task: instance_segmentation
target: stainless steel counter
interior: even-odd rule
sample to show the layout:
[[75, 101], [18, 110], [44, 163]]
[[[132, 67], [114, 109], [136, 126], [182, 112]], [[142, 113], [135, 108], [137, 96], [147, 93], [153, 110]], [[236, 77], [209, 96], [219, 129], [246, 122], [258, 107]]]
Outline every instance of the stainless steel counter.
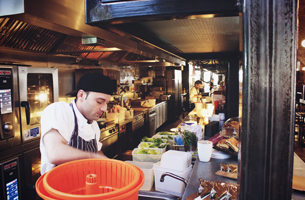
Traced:
[[226, 159], [217, 159], [211, 158], [210, 162], [200, 162], [197, 156], [196, 163], [194, 164], [190, 179], [188, 183], [183, 196], [182, 199], [184, 199], [189, 196], [198, 191], [199, 183], [200, 185], [199, 178], [200, 178], [211, 181], [220, 181], [228, 183], [237, 185], [237, 180], [231, 179], [221, 176], [214, 174], [220, 169], [219, 164], [219, 163], [230, 164], [237, 164], [237, 156], [232, 155], [230, 158]]
[[[201, 178], [205, 180], [216, 181], [220, 181], [228, 183], [237, 185], [237, 180], [232, 179], [220, 176], [215, 174], [219, 169], [219, 163], [230, 164], [237, 164], [237, 156], [232, 156], [231, 158], [227, 159], [217, 159], [211, 158], [210, 162], [204, 163], [206, 162], [200, 162], [198, 158], [197, 156], [197, 158], [192, 171], [191, 176], [182, 198], [184, 200], [184, 199], [197, 191], [199, 186], [199, 178]], [[294, 155], [294, 175], [303, 176], [305, 176], [305, 164], [295, 153]], [[295, 200], [304, 200], [305, 198], [305, 192], [296, 191], [292, 191], [292, 199]]]

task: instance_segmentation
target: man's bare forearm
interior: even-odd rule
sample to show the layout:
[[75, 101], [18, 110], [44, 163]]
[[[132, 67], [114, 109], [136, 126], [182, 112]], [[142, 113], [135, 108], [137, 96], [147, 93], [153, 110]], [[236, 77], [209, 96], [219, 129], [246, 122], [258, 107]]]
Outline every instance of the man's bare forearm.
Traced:
[[67, 145], [67, 141], [55, 130], [53, 129], [46, 134], [43, 139], [45, 145], [48, 158], [50, 162], [51, 163], [57, 165], [67, 162], [75, 160], [90, 158], [108, 158], [101, 152], [96, 153], [83, 151]]

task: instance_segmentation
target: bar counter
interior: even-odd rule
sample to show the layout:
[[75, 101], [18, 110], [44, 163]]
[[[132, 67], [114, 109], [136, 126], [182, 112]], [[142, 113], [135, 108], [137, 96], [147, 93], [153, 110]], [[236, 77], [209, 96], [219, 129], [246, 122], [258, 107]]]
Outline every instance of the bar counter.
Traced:
[[[199, 183], [200, 185], [199, 178], [200, 178], [211, 181], [220, 181], [228, 183], [237, 185], [237, 180], [232, 179], [221, 176], [215, 174], [220, 168], [219, 163], [228, 164], [236, 164], [236, 166], [238, 162], [237, 160], [237, 156], [233, 155], [230, 158], [226, 159], [218, 159], [210, 158], [212, 159], [208, 162], [200, 162], [198, 156], [193, 167], [192, 173], [182, 198], [183, 200], [187, 197], [198, 191]], [[305, 163], [299, 158], [297, 154], [294, 153], [294, 175], [303, 176], [305, 176]], [[292, 198], [290, 199], [297, 200], [304, 200], [305, 198], [305, 192], [295, 191], [297, 190], [292, 190]]]

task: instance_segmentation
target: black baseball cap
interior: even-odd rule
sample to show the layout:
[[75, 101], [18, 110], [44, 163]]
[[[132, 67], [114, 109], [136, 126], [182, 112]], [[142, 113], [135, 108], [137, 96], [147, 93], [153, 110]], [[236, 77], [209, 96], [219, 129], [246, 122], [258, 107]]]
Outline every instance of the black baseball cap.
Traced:
[[66, 94], [66, 95], [75, 96], [77, 95], [78, 91], [82, 89], [82, 90], [86, 91], [97, 92], [112, 95], [113, 91], [113, 84], [111, 80], [108, 76], [104, 76], [102, 73], [96, 72], [94, 73], [88, 73], [82, 76], [79, 80], [77, 84], [76, 89], [71, 92]]

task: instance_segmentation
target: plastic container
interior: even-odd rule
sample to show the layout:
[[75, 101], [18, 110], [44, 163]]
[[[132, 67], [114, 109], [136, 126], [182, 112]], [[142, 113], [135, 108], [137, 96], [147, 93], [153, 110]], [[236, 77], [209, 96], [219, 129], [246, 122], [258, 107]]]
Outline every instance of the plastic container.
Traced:
[[191, 164], [192, 158], [192, 156], [190, 152], [176, 151], [174, 150], [170, 150], [162, 154], [160, 164], [160, 166], [165, 168], [174, 170], [178, 171], [182, 171], [187, 169]]
[[[155, 134], [157, 135], [166, 136], [164, 137], [169, 136], [173, 136], [178, 135], [174, 132], [162, 131]], [[166, 133], [166, 134], [165, 135], [165, 133]]]
[[116, 123], [118, 123], [118, 113], [108, 113], [107, 111], [106, 118], [107, 122], [114, 121]]
[[88, 199], [92, 200], [103, 199], [115, 200], [124, 199], [131, 199], [135, 200], [138, 199], [138, 191], [142, 186], [144, 182], [144, 173], [139, 168], [125, 162], [111, 159], [83, 159], [62, 164], [54, 168], [39, 178], [36, 184], [36, 188], [37, 194], [44, 199]]
[[184, 178], [184, 179], [188, 180], [190, 176], [192, 169], [192, 165], [187, 168], [187, 169], [182, 171], [178, 171], [161, 167], [159, 162], [154, 164], [155, 187], [155, 190], [158, 191], [163, 192], [176, 196], [181, 197], [183, 194], [185, 189], [185, 185], [183, 182], [176, 179], [168, 176], [164, 177], [164, 182], [161, 182], [160, 179], [162, 174], [166, 172], [169, 172]]
[[159, 162], [161, 160], [162, 150], [156, 149], [153, 150], [158, 151], [161, 153], [159, 154], [137, 154], [136, 151], [137, 153], [140, 149], [141, 148], [136, 148], [132, 151], [132, 155], [133, 161], [148, 162]]
[[[138, 146], [138, 148], [151, 149], [157, 149], [162, 151], [163, 154], [166, 150], [167, 146], [166, 146], [163, 148], [157, 148], [143, 147], [144, 143], [150, 144], [154, 144], [151, 142], [141, 142]], [[159, 145], [166, 145], [166, 143], [162, 143]]]
[[154, 176], [153, 165], [155, 164], [152, 162], [148, 162], [130, 161], [124, 161], [135, 166], [141, 169], [143, 172], [145, 176], [145, 180], [143, 185], [140, 189], [140, 190], [149, 191], [151, 190], [153, 184]]
[[172, 135], [174, 136], [169, 136], [173, 138], [174, 139], [169, 139], [171, 138], [167, 139], [162, 139], [164, 138], [168, 138], [168, 136], [170, 135], [160, 135], [156, 134], [151, 137], [153, 138], [161, 138], [162, 140], [163, 141], [167, 143], [169, 143], [169, 149], [173, 149], [172, 148], [175, 143], [174, 138], [176, 136]]

